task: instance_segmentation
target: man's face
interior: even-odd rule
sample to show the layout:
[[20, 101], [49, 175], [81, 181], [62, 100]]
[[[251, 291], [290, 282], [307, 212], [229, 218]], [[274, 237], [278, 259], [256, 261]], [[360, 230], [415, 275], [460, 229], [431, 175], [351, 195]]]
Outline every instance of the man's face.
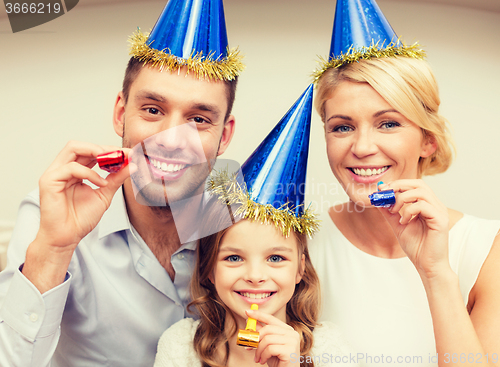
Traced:
[[227, 109], [226, 85], [220, 81], [199, 80], [191, 73], [187, 75], [185, 69], [181, 69], [179, 73], [162, 72], [152, 67], [143, 67], [139, 74], [131, 86], [128, 101], [126, 105], [121, 92], [117, 99], [114, 114], [115, 131], [123, 138], [123, 147], [133, 148], [132, 163], [137, 166], [137, 170], [131, 177], [135, 187], [140, 194], [137, 198], [139, 202], [152, 206], [166, 206], [169, 201], [176, 201], [190, 197], [200, 192], [217, 156], [224, 152], [232, 137], [234, 126], [234, 119], [231, 115], [226, 122], [224, 119]]

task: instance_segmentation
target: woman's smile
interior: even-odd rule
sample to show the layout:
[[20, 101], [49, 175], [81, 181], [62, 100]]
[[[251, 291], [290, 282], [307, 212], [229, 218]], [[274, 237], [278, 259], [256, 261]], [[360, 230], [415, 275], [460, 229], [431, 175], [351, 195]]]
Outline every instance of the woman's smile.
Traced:
[[354, 180], [359, 183], [370, 183], [377, 182], [381, 180], [383, 175], [388, 171], [391, 166], [385, 166], [379, 167], [372, 166], [370, 167], [350, 167], [346, 168], [351, 172], [351, 174]]

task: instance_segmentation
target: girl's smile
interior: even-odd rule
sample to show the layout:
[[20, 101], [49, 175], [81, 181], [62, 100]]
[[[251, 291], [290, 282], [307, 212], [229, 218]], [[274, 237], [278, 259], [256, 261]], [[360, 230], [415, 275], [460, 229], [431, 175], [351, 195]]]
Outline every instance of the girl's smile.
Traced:
[[261, 305], [266, 302], [270, 300], [276, 293], [276, 291], [254, 290], [236, 290], [235, 293], [236, 293], [240, 296], [247, 302], [250, 304], [256, 304]]

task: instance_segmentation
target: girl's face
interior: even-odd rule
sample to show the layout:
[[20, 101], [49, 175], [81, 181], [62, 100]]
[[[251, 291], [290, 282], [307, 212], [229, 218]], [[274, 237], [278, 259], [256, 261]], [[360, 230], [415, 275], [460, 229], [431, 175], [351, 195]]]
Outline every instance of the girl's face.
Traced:
[[216, 265], [211, 279], [219, 296], [226, 306], [234, 313], [239, 327], [244, 330], [247, 318], [245, 311], [254, 303], [259, 305], [259, 309], [276, 317], [286, 323], [286, 305], [294, 293], [295, 285], [300, 282], [305, 262], [303, 254], [299, 260], [299, 257], [296, 240], [292, 233], [287, 239], [282, 234], [273, 224], [263, 224], [246, 220], [242, 220], [230, 228], [223, 237], [221, 241]]
[[325, 102], [325, 132], [328, 158], [332, 171], [347, 193], [352, 201], [364, 206], [370, 206], [368, 195], [377, 190], [376, 182], [383, 181], [387, 183], [401, 179], [413, 179], [418, 177], [418, 166], [419, 158], [430, 156], [436, 149], [435, 143], [423, 139], [422, 129], [391, 107], [368, 83], [356, 83], [344, 81], [338, 86], [333, 93], [331, 98]]

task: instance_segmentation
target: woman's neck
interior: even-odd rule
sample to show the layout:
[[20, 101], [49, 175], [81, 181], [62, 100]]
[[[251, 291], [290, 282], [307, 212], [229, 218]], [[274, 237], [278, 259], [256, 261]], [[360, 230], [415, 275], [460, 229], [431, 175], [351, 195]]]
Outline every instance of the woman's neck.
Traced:
[[329, 213], [332, 220], [343, 235], [355, 246], [361, 250], [371, 255], [383, 258], [399, 258], [407, 256], [400, 246], [390, 226], [377, 208], [356, 206], [352, 201], [338, 206], [330, 208]]
[[[407, 256], [400, 246], [389, 224], [381, 214], [377, 208], [371, 207], [365, 208], [357, 206], [352, 201], [329, 208], [329, 213], [330, 217], [336, 226], [345, 237], [355, 246], [361, 250], [371, 255], [383, 258], [399, 258]], [[452, 209], [448, 209], [449, 221], [449, 230], [463, 217], [463, 213]]]

